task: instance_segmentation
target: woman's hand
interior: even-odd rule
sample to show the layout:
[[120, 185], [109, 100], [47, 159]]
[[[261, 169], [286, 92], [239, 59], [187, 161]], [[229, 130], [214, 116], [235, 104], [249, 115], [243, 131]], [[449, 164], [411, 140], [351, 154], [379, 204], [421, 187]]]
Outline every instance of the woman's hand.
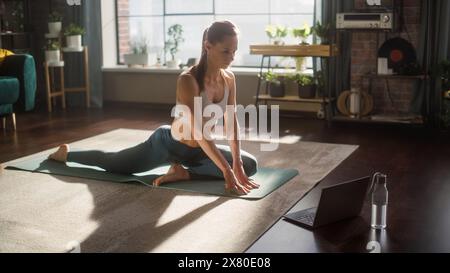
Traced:
[[241, 184], [235, 175], [234, 171], [232, 169], [228, 169], [222, 174], [224, 174], [225, 182], [225, 189], [226, 193], [233, 193], [239, 195], [244, 195], [249, 193], [250, 191], [251, 190], [247, 188], [242, 185]]
[[233, 165], [233, 171], [236, 177], [240, 183], [242, 185], [246, 188], [250, 190], [259, 188], [259, 184], [256, 184], [252, 179], [247, 176], [243, 167], [243, 164], [239, 162], [240, 163], [234, 164]]

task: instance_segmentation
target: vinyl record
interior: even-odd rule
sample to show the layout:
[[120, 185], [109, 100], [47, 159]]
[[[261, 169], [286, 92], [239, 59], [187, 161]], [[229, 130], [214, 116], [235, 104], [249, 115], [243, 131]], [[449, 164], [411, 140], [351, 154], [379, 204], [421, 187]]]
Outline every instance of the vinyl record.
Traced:
[[417, 62], [416, 52], [412, 44], [406, 40], [399, 37], [389, 39], [385, 41], [378, 51], [378, 57], [383, 57], [388, 59], [388, 67], [393, 69], [394, 72], [399, 73], [403, 71], [405, 67], [409, 66], [413, 63]]

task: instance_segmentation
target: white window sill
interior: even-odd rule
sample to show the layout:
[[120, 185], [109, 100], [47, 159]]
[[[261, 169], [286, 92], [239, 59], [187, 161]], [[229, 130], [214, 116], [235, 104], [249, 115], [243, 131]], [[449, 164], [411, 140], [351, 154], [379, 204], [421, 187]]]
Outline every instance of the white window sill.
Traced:
[[[101, 67], [103, 72], [110, 72], [133, 73], [145, 73], [166, 74], [179, 74], [186, 69], [174, 69], [163, 67], [128, 67], [124, 65], [118, 65], [116, 66]], [[232, 67], [231, 67], [231, 69], [235, 75], [239, 75], [256, 76], [260, 72], [259, 68]], [[276, 68], [278, 69], [274, 69], [273, 68], [274, 72], [285, 73], [293, 73], [296, 71], [293, 69], [282, 69]], [[303, 74], [311, 74], [313, 73], [312, 69], [306, 69]]]
[[162, 67], [129, 67], [125, 65], [116, 65], [118, 66], [114, 66], [102, 67], [102, 71], [105, 72], [114, 72], [135, 73], [156, 73], [179, 74], [184, 70], [180, 69], [173, 69]]

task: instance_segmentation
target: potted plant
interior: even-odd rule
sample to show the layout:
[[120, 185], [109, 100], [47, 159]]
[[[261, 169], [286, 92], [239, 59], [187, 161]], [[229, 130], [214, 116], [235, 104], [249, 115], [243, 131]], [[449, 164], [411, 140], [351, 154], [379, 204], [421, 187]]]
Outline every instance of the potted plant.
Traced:
[[308, 45], [307, 39], [310, 35], [311, 33], [311, 29], [308, 24], [305, 23], [303, 27], [304, 28], [293, 28], [292, 30], [292, 34], [294, 38], [300, 38], [301, 42], [299, 43], [302, 45]]
[[283, 79], [278, 75], [271, 71], [269, 71], [259, 76], [265, 81], [268, 86], [270, 96], [275, 97], [283, 97], [285, 94], [285, 87]]
[[[308, 45], [307, 39], [310, 35], [311, 33], [311, 29], [308, 24], [305, 23], [303, 27], [304, 28], [293, 28], [292, 30], [292, 34], [294, 38], [300, 38], [301, 42], [299, 43], [302, 45]], [[299, 71], [304, 71], [306, 68], [306, 58], [304, 57], [297, 57], [295, 58], [296, 64], [296, 70]]]
[[180, 24], [176, 24], [171, 26], [170, 26], [167, 33], [170, 38], [166, 41], [165, 46], [165, 50], [169, 52], [171, 56], [171, 60], [167, 61], [167, 66], [170, 68], [178, 68], [181, 62], [179, 59], [175, 59], [175, 55], [179, 50], [179, 46], [184, 42], [183, 33], [183, 29], [181, 25]]
[[149, 62], [155, 63], [156, 61], [156, 54], [149, 54], [149, 41], [147, 38], [143, 37], [135, 40], [131, 43], [131, 47], [132, 53], [128, 54], [124, 54], [124, 63], [129, 66], [127, 67], [136, 66], [148, 66]]
[[288, 28], [284, 26], [280, 25], [274, 26], [276, 25], [268, 25], [265, 30], [266, 33], [269, 38], [270, 39], [274, 41], [272, 42], [276, 45], [283, 45], [284, 43], [283, 38], [285, 38], [288, 34]]
[[330, 24], [322, 25], [318, 20], [315, 25], [315, 26], [312, 27], [312, 33], [318, 37], [320, 38], [321, 44], [325, 45], [328, 44], [329, 35], [330, 29]]
[[73, 23], [71, 23], [66, 29], [64, 33], [66, 37], [66, 43], [68, 48], [75, 49], [80, 49], [81, 51], [82, 45], [82, 37], [85, 33], [85, 32], [84, 28]]
[[47, 44], [45, 48], [45, 59], [47, 63], [56, 63], [60, 61], [60, 45], [58, 41], [54, 40], [48, 40]]
[[307, 75], [298, 73], [293, 76], [293, 80], [298, 84], [298, 94], [300, 98], [314, 98], [316, 95], [316, 85], [314, 81], [314, 77]]
[[61, 31], [62, 27], [62, 15], [59, 13], [55, 11], [53, 11], [53, 12], [49, 14], [48, 21], [48, 25], [49, 33], [53, 35], [58, 36]]

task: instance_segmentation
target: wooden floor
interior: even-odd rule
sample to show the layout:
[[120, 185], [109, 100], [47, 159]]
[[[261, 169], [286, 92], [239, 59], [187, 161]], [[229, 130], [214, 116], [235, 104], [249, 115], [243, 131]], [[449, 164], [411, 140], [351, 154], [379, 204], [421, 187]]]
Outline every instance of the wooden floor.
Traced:
[[[369, 226], [370, 220], [370, 207], [366, 204], [360, 217], [352, 221], [343, 222], [328, 226], [312, 232], [280, 220], [249, 248], [247, 252], [367, 252], [366, 243], [375, 235], [380, 242], [382, 252], [450, 252], [450, 144], [449, 134], [427, 129], [397, 125], [343, 123], [337, 122], [329, 126], [323, 121], [305, 118], [282, 118], [280, 122], [280, 135], [294, 134], [302, 136], [302, 140], [311, 141], [360, 145], [359, 149], [331, 173], [312, 191], [299, 202], [295, 208], [307, 207], [317, 202], [318, 193], [321, 187], [379, 171], [388, 174], [389, 203], [388, 208], [388, 228], [384, 234], [372, 234]], [[147, 107], [133, 107], [117, 105], [108, 105], [101, 109], [70, 108], [65, 111], [57, 110], [50, 114], [45, 112], [23, 113], [17, 115], [17, 132], [9, 130], [0, 133], [0, 162], [4, 162], [66, 143], [86, 138], [118, 128], [153, 129], [162, 124], [170, 124], [171, 118], [168, 109], [154, 109]]]

